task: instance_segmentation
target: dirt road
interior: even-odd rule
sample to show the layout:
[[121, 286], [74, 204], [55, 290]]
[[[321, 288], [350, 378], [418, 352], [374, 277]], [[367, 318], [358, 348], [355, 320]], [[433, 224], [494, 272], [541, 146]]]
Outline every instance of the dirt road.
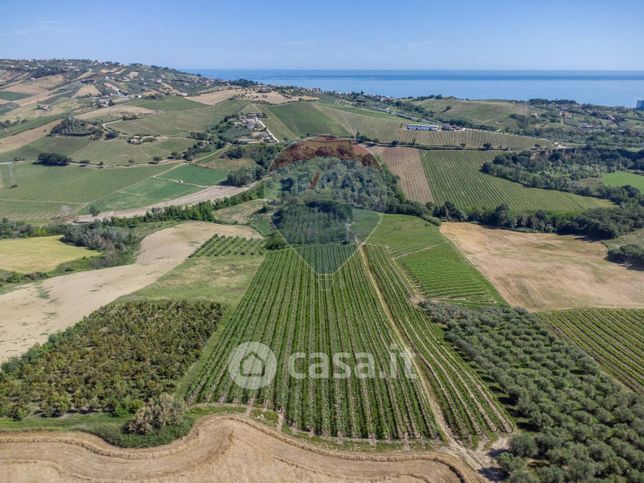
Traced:
[[475, 473], [457, 459], [440, 451], [424, 452], [400, 452], [377, 455], [328, 451], [291, 438], [242, 416], [220, 415], [202, 418], [186, 438], [162, 447], [147, 449], [122, 449], [111, 446], [96, 437], [81, 433], [30, 433], [0, 434], [0, 465], [3, 469], [3, 481], [71, 481], [88, 480], [133, 481], [261, 481], [266, 482], [303, 481], [396, 481], [467, 482], [482, 481]]
[[187, 206], [197, 204], [204, 201], [212, 201], [232, 196], [250, 189], [252, 185], [243, 187], [223, 186], [218, 185], [206, 188], [197, 192], [177, 198], [160, 202], [146, 207], [128, 209], [116, 211], [101, 212], [95, 217], [88, 215], [78, 215], [75, 219], [76, 222], [83, 223], [87, 223], [97, 219], [108, 219], [112, 217], [121, 217], [126, 218], [145, 215], [149, 210], [157, 208], [160, 209], [172, 206]]
[[22, 353], [36, 343], [45, 343], [49, 334], [70, 327], [98, 308], [122, 296], [147, 286], [182, 262], [204, 242], [216, 233], [242, 235], [246, 232], [230, 233], [231, 229], [253, 230], [249, 228], [196, 222], [189, 222], [155, 232], [142, 241], [140, 252], [135, 262], [129, 265], [76, 273], [52, 278], [42, 282], [32, 283], [0, 296], [0, 362]]

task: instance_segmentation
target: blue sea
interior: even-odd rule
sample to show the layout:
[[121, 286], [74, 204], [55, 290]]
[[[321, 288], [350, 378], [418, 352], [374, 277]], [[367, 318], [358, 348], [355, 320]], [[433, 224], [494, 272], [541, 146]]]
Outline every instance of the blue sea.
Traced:
[[291, 85], [310, 88], [317, 87], [327, 91], [350, 92], [364, 92], [370, 94], [378, 94], [394, 97], [414, 97], [440, 94], [444, 96], [453, 96], [470, 99], [502, 99], [527, 100], [532, 98], [569, 99], [582, 103], [615, 106], [634, 107], [638, 99], [644, 99], [644, 71], [494, 71], [452, 70], [241, 70], [187, 69], [191, 72], [226, 80], [232, 80], [242, 78], [268, 84], [281, 85]]

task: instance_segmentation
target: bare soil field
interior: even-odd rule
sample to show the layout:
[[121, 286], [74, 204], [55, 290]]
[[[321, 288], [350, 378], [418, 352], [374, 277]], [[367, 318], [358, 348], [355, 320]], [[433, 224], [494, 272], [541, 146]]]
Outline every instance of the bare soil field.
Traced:
[[237, 227], [198, 222], [189, 222], [155, 232], [142, 241], [140, 251], [135, 262], [129, 265], [76, 273], [52, 278], [44, 281], [28, 284], [0, 296], [0, 306], [2, 310], [0, 317], [0, 363], [22, 353], [36, 343], [45, 343], [49, 334], [65, 329], [75, 324], [98, 308], [120, 297], [145, 287], [181, 263], [203, 243], [217, 233], [228, 234]]
[[434, 200], [428, 184], [426, 178], [419, 151], [413, 148], [401, 147], [384, 147], [376, 146], [370, 149], [375, 154], [380, 156], [392, 173], [400, 178], [400, 186], [407, 197], [412, 200], [424, 203]]
[[75, 218], [75, 221], [83, 223], [90, 222], [95, 219], [108, 219], [112, 217], [126, 217], [142, 216], [148, 211], [156, 208], [160, 209], [172, 206], [187, 206], [196, 204], [203, 201], [211, 201], [228, 197], [242, 192], [248, 190], [250, 186], [243, 187], [221, 186], [212, 186], [191, 194], [169, 200], [167, 200], [144, 207], [114, 211], [110, 211], [99, 213], [96, 218], [89, 215], [80, 215]]
[[462, 252], [490, 281], [510, 305], [524, 307], [529, 310], [536, 311], [583, 307], [628, 308], [644, 308], [644, 272], [631, 269], [605, 260], [607, 249], [602, 243], [585, 241], [573, 236], [537, 233], [521, 233], [496, 229], [489, 229], [469, 223], [443, 223], [440, 231], [453, 241]]
[[93, 436], [80, 433], [57, 433], [45, 432], [4, 434], [0, 435], [0, 461], [3, 468], [4, 481], [77, 481], [86, 480], [135, 481], [263, 481], [269, 482], [302, 481], [330, 482], [335, 481], [389, 481], [472, 482], [481, 480], [472, 470], [454, 457], [439, 451], [399, 452], [382, 455], [329, 451], [286, 436], [274, 430], [241, 416], [219, 415], [202, 418], [186, 438], [162, 447], [146, 449], [122, 449], [114, 447]]
[[17, 134], [0, 139], [0, 153], [8, 152], [22, 147], [48, 135], [53, 127], [60, 123], [60, 120], [56, 120], [42, 126], [24, 131]]
[[82, 86], [74, 95], [73, 97], [96, 96], [100, 96], [100, 92], [94, 85], [90, 84], [85, 84], [87, 85]]
[[235, 88], [236, 89], [224, 89], [206, 93], [198, 95], [193, 97], [189, 97], [188, 99], [207, 105], [215, 105], [219, 103], [241, 94], [243, 90]]

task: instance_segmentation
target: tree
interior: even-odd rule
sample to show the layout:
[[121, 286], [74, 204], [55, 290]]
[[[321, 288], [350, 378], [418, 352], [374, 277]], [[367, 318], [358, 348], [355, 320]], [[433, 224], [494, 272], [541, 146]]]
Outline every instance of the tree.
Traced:
[[39, 164], [47, 166], [67, 166], [73, 159], [58, 153], [40, 153], [35, 164]]
[[150, 433], [154, 430], [158, 430], [168, 426], [176, 426], [183, 422], [185, 411], [185, 402], [175, 399], [172, 395], [164, 393], [148, 402], [148, 404], [137, 411], [133, 419], [129, 422], [128, 427], [129, 432], [141, 434], [145, 435]]
[[100, 211], [96, 205], [91, 205], [89, 208], [89, 213], [90, 213], [92, 217], [97, 217], [100, 212]]

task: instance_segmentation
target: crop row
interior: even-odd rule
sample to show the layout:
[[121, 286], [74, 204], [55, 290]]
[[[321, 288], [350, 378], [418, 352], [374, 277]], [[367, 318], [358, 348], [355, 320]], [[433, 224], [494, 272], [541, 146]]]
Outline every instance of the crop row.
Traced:
[[204, 256], [209, 257], [229, 255], [249, 255], [262, 254], [266, 251], [265, 246], [265, 241], [262, 239], [249, 239], [244, 237], [234, 236], [236, 237], [223, 236], [216, 234], [196, 251], [193, 256], [198, 257]]
[[[390, 329], [388, 320], [360, 257], [355, 256], [355, 246], [317, 245], [269, 252], [201, 372], [188, 394], [189, 402], [236, 402], [263, 405], [283, 413], [287, 423], [302, 430], [333, 436], [392, 438], [436, 438], [437, 427], [418, 377], [407, 377], [404, 358], [390, 352], [393, 345], [399, 342]], [[260, 389], [245, 389], [235, 384], [228, 372], [228, 360], [232, 351], [242, 342], [261, 342], [271, 348], [277, 359], [276, 375], [270, 384]], [[298, 352], [305, 353], [295, 366], [298, 373], [305, 373], [319, 359], [311, 353], [322, 353], [332, 360], [334, 354], [345, 353], [349, 356], [345, 361], [350, 369], [346, 377], [336, 377], [335, 367], [321, 377], [294, 377], [289, 367], [289, 357]], [[343, 266], [333, 275], [318, 274], [310, 266]], [[365, 359], [359, 353], [369, 353], [373, 359], [366, 364], [374, 370], [366, 371], [375, 377], [363, 377]]]
[[366, 250], [369, 262], [369, 267], [374, 275], [396, 324], [409, 345], [417, 351], [416, 358], [431, 384], [448, 424], [459, 437], [466, 438], [472, 435], [500, 431], [511, 432], [513, 427], [509, 417], [472, 368], [444, 341], [439, 327], [428, 320], [421, 310], [410, 302], [413, 298], [413, 293], [409, 284], [388, 254], [385, 248], [376, 246], [368, 246]]
[[421, 156], [430, 189], [436, 203], [441, 204], [448, 200], [454, 203], [460, 208], [468, 210], [475, 208], [492, 209], [503, 203], [507, 203], [511, 209], [520, 210], [578, 211], [606, 204], [600, 200], [557, 191], [525, 187], [517, 183], [480, 172], [483, 162], [492, 160], [496, 155], [494, 151], [444, 151], [424, 151]]
[[552, 327], [558, 333], [562, 335], [578, 346], [594, 358], [610, 373], [632, 390], [641, 393], [644, 389], [644, 310], [638, 309], [633, 310], [613, 309], [576, 309], [540, 314], [540, 318]]

